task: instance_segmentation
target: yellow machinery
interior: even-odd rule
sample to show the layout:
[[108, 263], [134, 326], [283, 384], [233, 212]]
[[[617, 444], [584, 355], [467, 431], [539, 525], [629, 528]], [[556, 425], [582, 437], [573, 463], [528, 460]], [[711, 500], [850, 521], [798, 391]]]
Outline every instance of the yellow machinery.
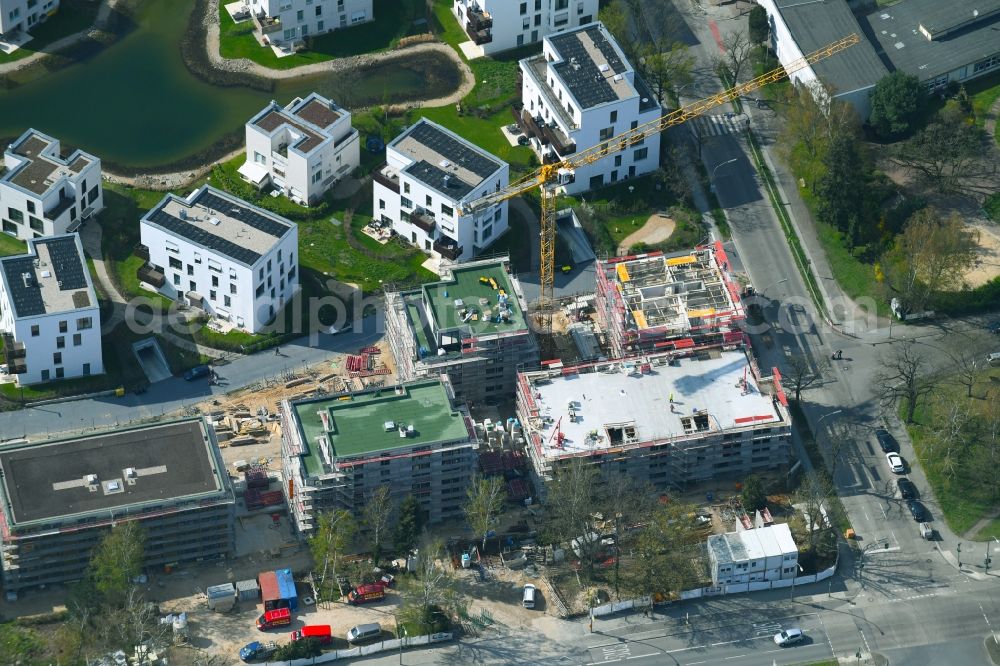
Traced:
[[536, 321], [540, 330], [548, 332], [551, 328], [555, 263], [555, 244], [556, 226], [555, 213], [556, 189], [561, 175], [570, 176], [576, 169], [622, 151], [648, 137], [697, 117], [716, 107], [759, 89], [768, 84], [779, 81], [812, 64], [847, 49], [860, 41], [858, 34], [852, 34], [804, 56], [785, 67], [780, 67], [732, 88], [682, 107], [653, 121], [637, 126], [590, 148], [580, 151], [562, 160], [543, 165], [535, 171], [511, 183], [506, 187], [469, 203], [460, 213], [465, 214], [521, 195], [538, 187], [541, 194], [540, 241], [540, 300], [536, 308]]

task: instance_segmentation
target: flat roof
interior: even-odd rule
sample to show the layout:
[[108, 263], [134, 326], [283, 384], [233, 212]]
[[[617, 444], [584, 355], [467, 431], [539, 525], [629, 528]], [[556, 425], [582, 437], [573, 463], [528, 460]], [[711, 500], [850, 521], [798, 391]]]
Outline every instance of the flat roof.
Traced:
[[[438, 282], [425, 284], [421, 288], [424, 300], [432, 314], [435, 331], [464, 327], [471, 328], [475, 337], [527, 329], [527, 322], [522, 304], [505, 267], [505, 261], [499, 261], [452, 267], [449, 277]], [[508, 296], [501, 305], [501, 291]]]
[[762, 559], [770, 557], [781, 557], [786, 554], [799, 552], [786, 523], [778, 523], [769, 526], [717, 535], [709, 536], [709, 545], [719, 563], [728, 563]]
[[302, 119], [320, 128], [327, 128], [338, 120], [342, 114], [340, 109], [331, 101], [314, 93], [308, 97], [292, 105], [290, 112]]
[[739, 295], [734, 284], [727, 279], [716, 255], [711, 248], [701, 248], [691, 252], [672, 255], [639, 255], [634, 258], [601, 262], [598, 267], [605, 277], [617, 288], [625, 308], [625, 327], [639, 331], [662, 328], [671, 334], [685, 334], [696, 325], [702, 325], [716, 317], [742, 314]]
[[393, 140], [388, 146], [411, 163], [402, 170], [410, 176], [454, 200], [462, 199], [503, 167], [503, 162], [491, 154], [434, 122], [422, 118]]
[[627, 76], [634, 73], [633, 69], [607, 29], [600, 23], [593, 23], [571, 30], [544, 37], [561, 59], [551, 64], [551, 68], [561, 80], [582, 109], [587, 109], [609, 102], [631, 98], [639, 95]]
[[[320, 438], [326, 436], [329, 442], [331, 459], [348, 458], [393, 450], [469, 439], [464, 413], [453, 404], [441, 379], [428, 379], [397, 386], [329, 397], [292, 401], [291, 406], [308, 452], [303, 458], [310, 474], [321, 474], [326, 467]], [[400, 437], [397, 427], [414, 426], [414, 432], [408, 437]], [[387, 421], [394, 424], [391, 430], [386, 429]]]
[[303, 98], [295, 98], [285, 107], [280, 106], [277, 102], [273, 101], [250, 120], [249, 124], [269, 133], [273, 132], [284, 125], [293, 134], [290, 146], [304, 153], [309, 153], [331, 137], [326, 130], [348, 112], [332, 101], [314, 92]]
[[77, 175], [96, 158], [79, 150], [74, 151], [66, 160], [60, 154], [59, 141], [34, 129], [30, 129], [7, 148], [8, 152], [18, 157], [21, 164], [0, 177], [0, 180], [9, 182], [37, 195], [44, 195], [59, 179]]
[[[960, 68], [986, 59], [1000, 52], [1000, 0], [951, 0], [944, 4], [937, 0], [905, 0], [862, 17], [862, 25], [888, 67], [916, 76], [922, 81], [927, 81]], [[935, 36], [932, 41], [921, 29], [929, 30], [928, 22], [935, 26]], [[972, 20], [972, 10], [979, 10], [979, 18]]]
[[75, 233], [66, 235], [28, 240], [28, 254], [0, 258], [5, 290], [10, 300], [16, 317], [20, 318], [87, 309], [97, 305], [79, 237]]
[[[854, 33], [860, 34], [860, 27], [857, 20], [844, 0], [827, 0], [819, 2], [804, 2], [800, 0], [773, 0], [790, 33], [803, 55], [810, 53]], [[824, 84], [832, 87], [835, 93], [846, 93], [874, 86], [888, 71], [869, 42], [863, 39], [858, 43], [832, 56], [812, 64], [811, 68]]]
[[[705, 433], [757, 425], [763, 426], [784, 422], [772, 395], [764, 393], [744, 351], [713, 351], [698, 356], [674, 359], [675, 365], [668, 365], [664, 356], [652, 364], [641, 361], [619, 361], [598, 363], [586, 367], [586, 372], [563, 369], [561, 374], [544, 371], [524, 373], [540, 416], [550, 418], [533, 427], [542, 439], [542, 453], [551, 459], [582, 452], [599, 452], [610, 448], [665, 439], [692, 437]], [[557, 441], [557, 422], [564, 438], [561, 448]], [[571, 404], [575, 417], [568, 418]]]
[[248, 266], [252, 266], [280, 240], [294, 228], [294, 224], [282, 217], [208, 185], [204, 185], [185, 199], [169, 193], [151, 210], [143, 217], [142, 221]]
[[162, 502], [223, 490], [221, 474], [211, 450], [211, 441], [205, 422], [200, 418], [95, 433], [73, 438], [0, 447], [0, 469], [3, 473], [2, 486], [15, 523], [49, 520], [96, 512], [110, 516], [123, 515], [129, 506], [149, 502]]

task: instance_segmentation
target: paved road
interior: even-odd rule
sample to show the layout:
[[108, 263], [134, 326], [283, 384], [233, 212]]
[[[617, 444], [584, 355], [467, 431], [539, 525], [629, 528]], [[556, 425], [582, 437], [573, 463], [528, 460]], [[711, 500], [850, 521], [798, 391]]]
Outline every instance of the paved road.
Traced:
[[318, 333], [313, 347], [307, 336], [281, 346], [279, 356], [271, 349], [249, 356], [239, 357], [227, 364], [217, 368], [221, 385], [210, 386], [205, 378], [188, 383], [178, 376], [149, 386], [148, 392], [140, 395], [128, 394], [122, 398], [106, 397], [66, 402], [0, 413], [0, 440], [22, 437], [41, 439], [57, 434], [121, 425], [173, 414], [194, 404], [266, 380], [278, 381], [287, 374], [334, 358], [343, 353], [354, 352], [382, 337], [382, 317], [364, 318], [355, 332], [331, 336]]

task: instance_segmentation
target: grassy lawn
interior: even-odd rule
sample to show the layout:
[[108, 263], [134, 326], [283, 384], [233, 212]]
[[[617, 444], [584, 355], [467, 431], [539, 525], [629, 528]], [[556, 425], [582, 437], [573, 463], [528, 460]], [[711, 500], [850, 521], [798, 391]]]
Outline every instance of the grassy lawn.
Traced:
[[874, 300], [881, 314], [888, 314], [889, 310], [888, 305], [879, 292], [879, 286], [875, 278], [874, 267], [863, 262], [853, 256], [843, 243], [841, 232], [826, 224], [816, 221], [815, 225], [818, 237], [823, 247], [834, 278], [847, 295], [853, 299], [868, 297]]
[[[987, 460], [982, 442], [986, 436], [979, 428], [985, 428], [990, 409], [996, 406], [995, 396], [1000, 378], [1000, 368], [989, 368], [980, 373], [972, 398], [966, 398], [966, 388], [956, 384], [943, 384], [918, 408], [914, 424], [908, 427], [918, 457], [949, 527], [960, 536], [996, 507], [999, 500], [990, 471], [996, 466]], [[963, 433], [963, 446], [953, 451], [949, 459], [945, 453], [948, 447], [938, 446], [933, 431], [947, 420], [955, 403], [968, 408], [972, 415], [971, 423]], [[975, 538], [981, 539], [1000, 534], [1000, 521], [995, 520]], [[983, 399], [987, 393], [992, 394], [992, 399]]]
[[[424, 31], [425, 27], [414, 25], [415, 20], [425, 18], [424, 3], [420, 0], [375, 0], [373, 9], [375, 21], [308, 38], [308, 50], [281, 58], [277, 57], [271, 48], [260, 46], [253, 34], [255, 27], [253, 21], [246, 21], [236, 24], [220, 2], [220, 55], [228, 59], [246, 58], [271, 69], [290, 69], [304, 65], [327, 61], [337, 58], [388, 50], [396, 45], [405, 36]], [[325, 18], [328, 25], [332, 25], [337, 16], [332, 15]]]
[[25, 253], [27, 249], [26, 243], [6, 233], [0, 233], [0, 256], [6, 256]]
[[468, 36], [458, 23], [451, 11], [452, 0], [433, 0], [433, 13], [432, 17], [434, 32], [444, 42], [452, 46], [457, 51], [461, 53], [458, 48], [460, 44], [469, 40]]
[[0, 65], [25, 58], [37, 52], [44, 51], [51, 43], [75, 33], [85, 30], [93, 24], [100, 4], [90, 0], [62, 0], [58, 12], [43, 23], [34, 27], [29, 32], [33, 39], [10, 55], [0, 53]]
[[417, 109], [412, 111], [408, 122], [412, 122], [421, 117], [425, 117], [446, 127], [510, 164], [512, 178], [515, 172], [526, 172], [537, 163], [530, 148], [522, 146], [511, 146], [500, 130], [502, 126], [513, 123], [513, 117], [506, 108], [484, 118], [469, 114], [459, 115], [454, 106]]
[[[995, 73], [972, 81], [966, 87], [971, 98], [976, 124], [982, 127], [984, 123], [989, 109], [1000, 97], [1000, 73]], [[995, 138], [1000, 143], [1000, 121], [996, 126]]]

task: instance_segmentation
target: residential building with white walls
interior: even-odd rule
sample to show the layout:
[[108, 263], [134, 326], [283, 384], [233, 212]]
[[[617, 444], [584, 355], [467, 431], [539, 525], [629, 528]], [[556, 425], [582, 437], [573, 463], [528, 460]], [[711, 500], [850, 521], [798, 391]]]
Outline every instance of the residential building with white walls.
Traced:
[[151, 284], [167, 297], [201, 309], [208, 315], [231, 323], [236, 327], [251, 333], [261, 332], [291, 299], [298, 287], [298, 226], [280, 216], [252, 205], [223, 191], [204, 185], [186, 198], [169, 193], [140, 221], [141, 251], [149, 264], [139, 269], [140, 279]]
[[506, 201], [473, 210], [467, 205], [508, 185], [509, 165], [493, 155], [434, 122], [422, 118], [389, 143], [386, 150], [386, 162], [373, 172], [373, 218], [391, 226], [395, 232], [424, 251], [451, 261], [465, 261], [475, 257], [508, 229], [508, 205]]
[[358, 25], [374, 20], [373, 0], [247, 0], [243, 3], [248, 6], [259, 33], [266, 43], [281, 47], [290, 47], [302, 42], [308, 37]]
[[9, 36], [13, 37], [20, 32], [28, 33], [34, 28], [55, 15], [58, 11], [60, 4], [59, 0], [0, 0], [0, 36]]
[[359, 132], [352, 127], [351, 114], [332, 101], [314, 92], [304, 98], [296, 98], [284, 107], [273, 101], [246, 124], [246, 161], [238, 170], [244, 179], [259, 187], [270, 185], [279, 189], [292, 200], [305, 204], [315, 203], [336, 183], [354, 171], [360, 165], [360, 147]]
[[[634, 69], [604, 25], [598, 22], [543, 38], [542, 54], [519, 61], [523, 92], [519, 123], [541, 161], [554, 163], [596, 146], [621, 133], [660, 118], [661, 108], [652, 92]], [[574, 173], [560, 172], [560, 190], [569, 194], [578, 193], [655, 171], [659, 165], [660, 136], [657, 132], [644, 139], [613, 147], [613, 153], [589, 165], [577, 168]]]
[[536, 43], [549, 34], [574, 28], [591, 23], [598, 17], [598, 0], [454, 0], [452, 9], [460, 25], [482, 55], [489, 55]]
[[4, 153], [4, 162], [7, 170], [0, 178], [0, 222], [3, 232], [24, 240], [64, 234], [76, 230], [85, 220], [104, 208], [100, 159], [77, 149], [66, 155], [62, 154], [59, 140], [30, 128], [9, 146]]
[[18, 386], [104, 373], [99, 305], [78, 234], [67, 234], [59, 236], [28, 240], [28, 253], [0, 258], [0, 329], [4, 342], [5, 363], [10, 374], [15, 376]]

